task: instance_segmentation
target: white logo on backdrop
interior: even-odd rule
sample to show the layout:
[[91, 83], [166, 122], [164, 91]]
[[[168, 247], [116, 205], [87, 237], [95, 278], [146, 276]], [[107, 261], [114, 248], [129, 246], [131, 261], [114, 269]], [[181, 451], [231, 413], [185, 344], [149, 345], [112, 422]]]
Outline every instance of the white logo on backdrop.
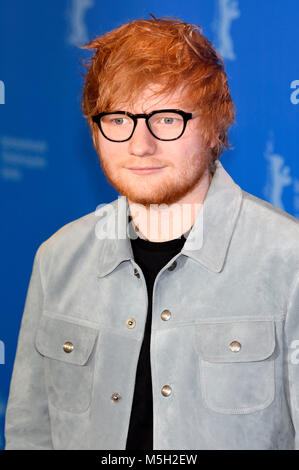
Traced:
[[232, 21], [240, 17], [240, 11], [239, 7], [238, 0], [217, 0], [217, 14], [216, 19], [213, 23], [212, 27], [216, 35], [216, 42], [215, 40], [216, 47], [219, 52], [224, 59], [236, 60], [236, 55], [234, 51], [234, 46], [233, 41], [231, 35], [231, 29]]
[[6, 136], [0, 136], [0, 178], [12, 181], [19, 181], [23, 179], [28, 169], [33, 170], [38, 170], [46, 168], [48, 162], [47, 161], [46, 154], [48, 150], [48, 145], [46, 141], [40, 141], [27, 138], [26, 139]]
[[3, 81], [1, 79], [0, 81], [0, 104], [5, 104], [5, 86]]
[[285, 161], [284, 157], [274, 152], [274, 147], [273, 140], [272, 138], [267, 142], [266, 149], [264, 156], [268, 162], [267, 177], [267, 181], [266, 185], [264, 189], [264, 193], [269, 202], [275, 206], [284, 210], [285, 210], [282, 200], [282, 196], [284, 188], [292, 183], [292, 179], [290, 175], [290, 166], [285, 165]]
[[87, 27], [85, 23], [84, 17], [86, 10], [92, 8], [94, 5], [94, 0], [71, 0], [71, 4], [70, 8], [67, 12], [67, 14], [70, 26], [70, 32], [67, 38], [67, 42], [72, 45], [77, 46], [84, 43], [88, 42], [88, 31]]
[[291, 82], [291, 89], [295, 89], [295, 91], [291, 93], [290, 99], [291, 103], [295, 105], [299, 104], [299, 80], [295, 80]]

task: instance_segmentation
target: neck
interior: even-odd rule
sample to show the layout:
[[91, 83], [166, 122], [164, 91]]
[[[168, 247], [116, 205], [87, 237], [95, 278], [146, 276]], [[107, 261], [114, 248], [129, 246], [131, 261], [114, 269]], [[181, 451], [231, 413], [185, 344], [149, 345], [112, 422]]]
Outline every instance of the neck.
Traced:
[[213, 175], [207, 172], [202, 178], [199, 185], [190, 193], [186, 195], [177, 202], [169, 205], [159, 204], [152, 204], [148, 207], [128, 200], [130, 212], [135, 230], [140, 237], [153, 242], [163, 242], [178, 238], [189, 230], [193, 225], [201, 208], [211, 182]]

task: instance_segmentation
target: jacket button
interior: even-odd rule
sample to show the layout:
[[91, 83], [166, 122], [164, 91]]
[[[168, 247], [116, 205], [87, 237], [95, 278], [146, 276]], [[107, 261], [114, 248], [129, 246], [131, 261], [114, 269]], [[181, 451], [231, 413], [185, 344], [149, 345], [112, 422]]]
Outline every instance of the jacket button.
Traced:
[[239, 352], [241, 348], [241, 343], [237, 341], [234, 341], [230, 343], [229, 347], [232, 352]]
[[168, 310], [166, 309], [162, 311], [161, 316], [162, 320], [166, 321], [170, 319], [171, 317], [171, 312]]
[[166, 397], [170, 396], [172, 392], [172, 390], [170, 386], [168, 385], [164, 385], [161, 390], [162, 395]]
[[140, 274], [137, 268], [134, 268], [134, 275], [138, 278], [140, 278]]
[[136, 323], [135, 319], [131, 318], [126, 321], [126, 326], [129, 328], [134, 328], [136, 324]]
[[63, 348], [64, 352], [69, 353], [71, 353], [73, 351], [74, 347], [72, 343], [70, 342], [65, 342], [63, 346]]
[[111, 399], [113, 402], [117, 402], [121, 399], [121, 395], [119, 393], [115, 392], [111, 395]]
[[175, 260], [168, 268], [169, 271], [173, 271], [176, 267], [177, 266], [177, 262]]

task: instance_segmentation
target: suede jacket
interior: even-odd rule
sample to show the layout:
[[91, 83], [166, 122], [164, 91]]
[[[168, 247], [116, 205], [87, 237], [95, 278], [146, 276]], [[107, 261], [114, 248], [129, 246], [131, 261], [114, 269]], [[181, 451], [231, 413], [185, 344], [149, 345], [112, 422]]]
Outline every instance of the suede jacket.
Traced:
[[[233, 180], [219, 161], [203, 204], [182, 249], [158, 274], [154, 282], [151, 342], [151, 365], [153, 396], [154, 450], [239, 449], [299, 449], [299, 221], [289, 214], [242, 190]], [[145, 327], [148, 302], [146, 284], [142, 271], [133, 258], [128, 227], [128, 201], [124, 195], [114, 201], [64, 226], [39, 246], [35, 256], [24, 309], [10, 389], [5, 426], [6, 449], [125, 449], [134, 390], [136, 370]]]

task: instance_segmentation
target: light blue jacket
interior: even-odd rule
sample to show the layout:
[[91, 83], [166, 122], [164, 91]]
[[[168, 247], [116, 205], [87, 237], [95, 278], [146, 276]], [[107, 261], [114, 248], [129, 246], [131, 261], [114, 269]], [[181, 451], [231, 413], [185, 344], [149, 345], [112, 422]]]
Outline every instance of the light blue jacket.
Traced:
[[[182, 250], [159, 273], [154, 283], [151, 346], [151, 363], [153, 394], [154, 449], [299, 449], [299, 223], [294, 217], [241, 190], [219, 162], [201, 210]], [[22, 321], [10, 390], [5, 427], [6, 449], [125, 449], [134, 389], [136, 369], [144, 332], [148, 303], [145, 279], [139, 266], [134, 262], [127, 227], [127, 199], [123, 196], [62, 228], [37, 248]], [[171, 315], [161, 314], [167, 309]]]

